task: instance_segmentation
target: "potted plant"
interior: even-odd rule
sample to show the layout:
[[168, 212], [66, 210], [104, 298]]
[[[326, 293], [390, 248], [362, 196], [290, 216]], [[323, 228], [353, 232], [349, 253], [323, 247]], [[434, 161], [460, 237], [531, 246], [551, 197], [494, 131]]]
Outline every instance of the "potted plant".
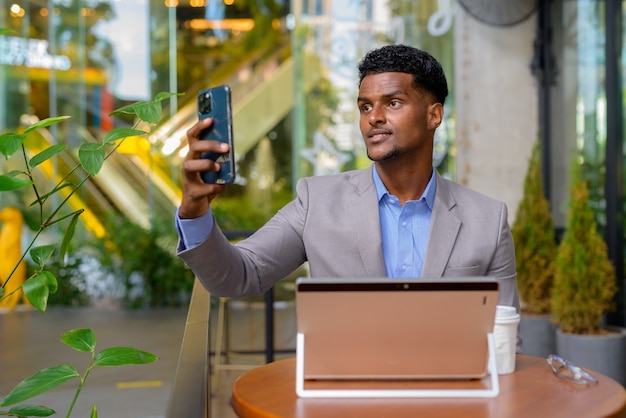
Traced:
[[557, 252], [554, 287], [552, 295], [553, 316], [557, 325], [556, 342], [557, 354], [579, 365], [610, 376], [622, 384], [626, 384], [626, 365], [624, 361], [626, 334], [621, 328], [612, 328], [605, 325], [603, 319], [605, 314], [613, 308], [614, 297], [617, 292], [617, 281], [614, 267], [608, 256], [607, 246], [603, 238], [598, 232], [592, 209], [589, 205], [589, 193], [587, 183], [582, 177], [580, 165], [574, 162], [572, 166], [570, 197], [566, 228]]
[[[43, 186], [37, 179], [36, 171], [47, 165], [58, 154], [67, 150], [66, 144], [58, 143], [33, 151], [29, 143], [40, 129], [62, 122], [69, 117], [62, 116], [40, 120], [19, 133], [5, 133], [0, 136], [0, 154], [7, 160], [17, 154], [23, 168], [0, 174], [0, 192], [7, 192], [30, 187], [34, 196], [32, 205], [39, 209], [39, 226], [32, 239], [10, 269], [7, 277], [0, 277], [0, 303], [22, 292], [29, 303], [43, 314], [46, 310], [49, 295], [56, 292], [58, 286], [56, 277], [45, 266], [55, 256], [62, 264], [77, 223], [85, 208], [67, 211], [68, 202], [89, 178], [97, 174], [108, 157], [129, 137], [148, 134], [134, 127], [114, 129], [107, 133], [101, 142], [84, 142], [77, 151], [78, 163], [69, 173], [81, 173], [80, 181], [70, 181], [68, 175], [59, 180], [53, 179], [55, 183], [50, 190], [42, 190]], [[69, 417], [89, 373], [97, 366], [118, 366], [130, 364], [146, 364], [156, 360], [156, 356], [148, 352], [130, 347], [112, 347], [96, 352], [96, 337], [93, 330], [86, 328], [71, 330], [61, 336], [61, 342], [73, 349], [91, 354], [91, 359], [82, 375], [71, 365], [53, 366], [40, 371], [20, 382], [0, 403], [0, 415], [22, 417], [49, 416], [55, 413], [52, 409], [39, 405], [24, 404], [24, 402], [65, 382], [78, 379], [77, 389], [69, 405], [66, 417]], [[153, 101], [135, 103], [121, 108], [110, 114], [129, 114], [137, 118], [137, 124], [144, 122], [154, 126], [159, 120], [162, 113], [161, 101], [170, 97], [171, 93], [159, 93]], [[53, 225], [63, 225], [65, 233], [59, 244], [36, 245], [39, 237]], [[28, 255], [35, 265], [35, 272], [24, 280], [20, 275], [21, 266]], [[97, 409], [93, 404], [91, 416], [97, 418]]]
[[523, 196], [518, 206], [512, 230], [515, 246], [517, 277], [517, 284], [520, 295], [522, 312], [520, 326], [520, 331], [522, 338], [522, 351], [527, 354], [545, 357], [555, 351], [555, 329], [551, 315], [552, 310], [551, 301], [554, 277], [554, 263], [557, 247], [555, 239], [553, 220], [548, 202], [544, 194], [541, 170], [541, 157], [540, 144], [538, 140], [533, 147], [524, 183]]

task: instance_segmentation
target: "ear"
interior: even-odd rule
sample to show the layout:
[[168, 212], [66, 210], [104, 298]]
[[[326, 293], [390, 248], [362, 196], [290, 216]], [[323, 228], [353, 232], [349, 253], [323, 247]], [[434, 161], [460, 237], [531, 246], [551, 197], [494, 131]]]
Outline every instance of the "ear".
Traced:
[[439, 127], [442, 122], [444, 112], [442, 103], [433, 103], [428, 106], [427, 113], [428, 124], [428, 128], [434, 130]]

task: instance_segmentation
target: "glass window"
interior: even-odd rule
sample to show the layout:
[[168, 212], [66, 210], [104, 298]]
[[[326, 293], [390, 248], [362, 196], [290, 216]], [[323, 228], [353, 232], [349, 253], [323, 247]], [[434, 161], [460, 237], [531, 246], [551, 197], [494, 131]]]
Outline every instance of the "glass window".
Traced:
[[[358, 2], [342, 0], [322, 4], [324, 9], [320, 11], [315, 8], [313, 2], [303, 2], [300, 10], [294, 10], [297, 25], [294, 34], [294, 58], [296, 62], [296, 105], [294, 117], [295, 158], [294, 177], [327, 174], [369, 165], [358, 126], [358, 112], [356, 107], [357, 87], [357, 65], [368, 50], [386, 44], [408, 44], [426, 50], [440, 61], [446, 72], [450, 92], [454, 92], [453, 43], [453, 10], [449, 2], [400, 0], [382, 4], [371, 0]], [[444, 122], [437, 132], [435, 141], [434, 162], [441, 173], [453, 177], [454, 110], [454, 98], [452, 93], [446, 100]], [[440, 9], [447, 4], [450, 9]]]
[[605, 158], [607, 128], [606, 123], [605, 58], [605, 43], [604, 2], [588, 1], [565, 1], [560, 3], [561, 10], [558, 14], [558, 33], [562, 38], [554, 48], [559, 60], [553, 114], [562, 118], [562, 122], [553, 124], [552, 176], [552, 188], [554, 192], [555, 224], [560, 227], [565, 224], [566, 210], [569, 193], [570, 170], [573, 163], [582, 164], [584, 177], [589, 181], [590, 201], [594, 208], [600, 230], [605, 227], [604, 205], [604, 190]]

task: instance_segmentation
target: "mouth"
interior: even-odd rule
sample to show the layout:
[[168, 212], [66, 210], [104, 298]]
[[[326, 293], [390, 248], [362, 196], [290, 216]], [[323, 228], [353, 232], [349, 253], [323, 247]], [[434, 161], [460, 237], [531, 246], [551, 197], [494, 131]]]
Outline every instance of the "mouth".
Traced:
[[390, 135], [391, 137], [391, 132], [387, 130], [379, 129], [374, 129], [370, 131], [366, 135], [370, 142], [375, 143], [383, 141], [389, 137]]

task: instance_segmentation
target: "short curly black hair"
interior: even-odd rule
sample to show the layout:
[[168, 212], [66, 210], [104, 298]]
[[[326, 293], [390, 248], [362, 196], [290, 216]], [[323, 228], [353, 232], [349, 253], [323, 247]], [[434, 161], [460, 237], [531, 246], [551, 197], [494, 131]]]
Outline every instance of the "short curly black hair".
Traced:
[[358, 66], [359, 76], [359, 87], [366, 75], [390, 72], [401, 72], [413, 75], [415, 85], [429, 92], [435, 97], [437, 101], [443, 105], [448, 94], [448, 89], [445, 74], [440, 64], [433, 56], [426, 52], [410, 46], [395, 44], [397, 45], [387, 45], [380, 48], [369, 51]]

